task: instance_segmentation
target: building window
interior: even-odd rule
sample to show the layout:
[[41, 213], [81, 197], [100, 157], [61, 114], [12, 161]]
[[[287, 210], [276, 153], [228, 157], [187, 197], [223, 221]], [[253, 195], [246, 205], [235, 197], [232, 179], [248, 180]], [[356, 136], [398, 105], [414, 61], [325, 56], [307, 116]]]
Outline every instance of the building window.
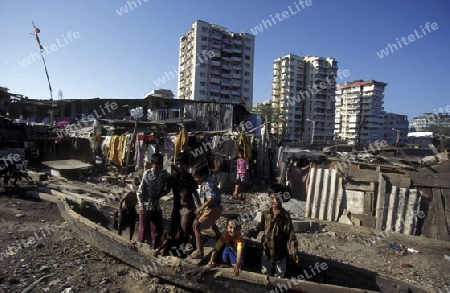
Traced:
[[206, 77], [206, 73], [202, 72], [200, 72], [200, 77]]
[[209, 39], [205, 36], [202, 36], [201, 39], [201, 41], [206, 41]]
[[246, 71], [244, 74], [244, 76], [250, 76], [250, 73]]
[[205, 95], [206, 94], [205, 90], [200, 90], [200, 95]]
[[250, 56], [249, 55], [245, 55], [245, 60], [250, 60]]
[[201, 49], [203, 50], [207, 50], [207, 45], [201, 45]]
[[203, 86], [203, 88], [206, 84], [206, 82], [200, 82], [200, 86]]

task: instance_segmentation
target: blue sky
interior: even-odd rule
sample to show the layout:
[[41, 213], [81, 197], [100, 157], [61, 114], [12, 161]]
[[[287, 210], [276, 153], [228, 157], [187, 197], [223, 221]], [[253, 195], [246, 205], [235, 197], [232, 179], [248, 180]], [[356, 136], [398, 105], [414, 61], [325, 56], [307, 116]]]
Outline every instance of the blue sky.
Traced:
[[[228, 27], [229, 31], [250, 33], [265, 20], [269, 21], [272, 15], [276, 23], [256, 35], [253, 102], [260, 102], [271, 97], [272, 69], [273, 60], [288, 53], [337, 58], [340, 69], [350, 71], [350, 76], [338, 82], [360, 79], [374, 79], [388, 83], [385, 93], [384, 107], [386, 111], [408, 115], [410, 119], [424, 112], [433, 112], [450, 105], [449, 61], [446, 57], [450, 52], [450, 2], [446, 0], [417, 1], [384, 0], [372, 1], [348, 0], [311, 0], [310, 6], [299, 4], [300, 0], [218, 1], [213, 0], [181, 1], [134, 0], [136, 6], [123, 0], [94, 1], [90, 0], [65, 1], [47, 0], [0, 1], [0, 35], [3, 41], [0, 50], [0, 85], [9, 88], [11, 92], [37, 99], [50, 99], [42, 60], [37, 58], [37, 45], [32, 33], [32, 20], [41, 31], [40, 38], [49, 53], [44, 53], [55, 100], [60, 89], [65, 99], [90, 98], [141, 98], [152, 89], [158, 89], [153, 81], [178, 67], [179, 40], [190, 28], [194, 20], [198, 19]], [[177, 92], [177, 79], [172, 79], [160, 86]], [[382, 58], [377, 55], [390, 44], [398, 45]], [[406, 45], [400, 39], [416, 33], [420, 35]], [[429, 33], [425, 28], [426, 22], [438, 24]], [[280, 22], [274, 14], [287, 12]], [[119, 14], [120, 7], [128, 7], [128, 12]], [[396, 38], [401, 42], [402, 48], [398, 44]]]

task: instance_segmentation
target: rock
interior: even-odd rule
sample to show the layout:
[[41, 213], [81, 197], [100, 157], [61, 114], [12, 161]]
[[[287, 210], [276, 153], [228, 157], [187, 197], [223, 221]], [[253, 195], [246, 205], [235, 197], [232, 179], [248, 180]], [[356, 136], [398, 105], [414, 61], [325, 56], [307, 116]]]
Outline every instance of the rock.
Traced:
[[101, 285], [106, 284], [108, 284], [112, 282], [107, 278], [103, 278], [100, 282]]
[[354, 225], [350, 218], [351, 218], [351, 212], [345, 209], [344, 209], [343, 213], [339, 219], [338, 222], [341, 223], [350, 225]]
[[401, 266], [403, 268], [411, 268], [414, 267], [410, 264], [406, 263], [402, 263]]
[[35, 245], [36, 250], [37, 249], [45, 247], [45, 245], [41, 243], [39, 243]]
[[25, 217], [25, 214], [16, 214], [15, 216], [16, 218], [20, 218]]
[[61, 279], [56, 279], [51, 281], [47, 284], [50, 286], [56, 285], [57, 284], [61, 282]]

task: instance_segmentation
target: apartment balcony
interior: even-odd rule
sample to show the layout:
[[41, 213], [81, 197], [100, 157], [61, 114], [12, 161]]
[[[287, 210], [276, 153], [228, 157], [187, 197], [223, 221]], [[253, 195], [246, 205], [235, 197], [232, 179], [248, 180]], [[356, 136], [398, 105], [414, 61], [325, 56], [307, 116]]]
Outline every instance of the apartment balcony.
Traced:
[[221, 71], [220, 73], [220, 70], [215, 69], [211, 69], [210, 72], [211, 74], [220, 75]]
[[216, 49], [213, 49], [212, 52], [214, 53], [214, 57], [221, 57], [221, 51]]
[[233, 96], [240, 96], [241, 94], [241, 92], [240, 91], [232, 90], [231, 93]]
[[232, 70], [232, 66], [230, 64], [226, 63], [222, 63], [221, 65], [222, 69], [228, 70]]
[[232, 78], [232, 74], [228, 73], [222, 73], [221, 76], [222, 78], [226, 78], [231, 79]]
[[233, 49], [230, 47], [226, 47], [225, 45], [222, 49], [223, 52], [226, 53], [233, 53]]
[[227, 89], [227, 90], [222, 89], [220, 92], [222, 95], [230, 95], [231, 91]]
[[233, 78], [232, 82], [232, 86], [236, 86], [240, 87], [242, 83], [240, 82], [242, 81], [234, 80]]
[[218, 40], [222, 40], [222, 34], [214, 32], [213, 32], [211, 36], [212, 38]]
[[232, 78], [239, 79], [241, 79], [241, 74], [232, 74]]
[[233, 39], [233, 43], [240, 46], [242, 45], [242, 40], [237, 39]]
[[221, 62], [220, 64], [220, 61], [211, 61], [211, 65], [214, 66], [220, 66]]
[[224, 79], [221, 80], [221, 85], [224, 86], [230, 86], [231, 84], [230, 80]]
[[216, 49], [221, 50], [222, 48], [222, 47], [221, 43], [211, 43], [211, 47], [212, 49]]
[[233, 48], [233, 52], [236, 53], [241, 53], [242, 51], [242, 49], [240, 48]]
[[281, 69], [280, 63], [276, 62], [278, 63], [274, 63], [273, 65], [273, 69], [276, 70]]
[[215, 87], [211, 86], [209, 90], [210, 90], [210, 92], [220, 93], [220, 87]]
[[236, 56], [230, 58], [232, 58], [232, 61], [239, 62], [243, 61], [242, 60], [241, 57], [234, 57]]
[[222, 61], [231, 62], [231, 57], [225, 56], [221, 56], [221, 59]]
[[220, 84], [220, 79], [218, 78], [211, 78], [210, 81], [211, 83]]

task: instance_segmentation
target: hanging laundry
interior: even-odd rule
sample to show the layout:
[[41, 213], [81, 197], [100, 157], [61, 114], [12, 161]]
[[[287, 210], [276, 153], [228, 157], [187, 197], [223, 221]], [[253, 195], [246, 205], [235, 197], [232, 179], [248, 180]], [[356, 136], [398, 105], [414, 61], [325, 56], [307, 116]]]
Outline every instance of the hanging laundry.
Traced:
[[247, 136], [243, 133], [239, 133], [238, 142], [239, 149], [242, 149], [244, 152], [244, 157], [248, 159], [250, 159], [252, 152], [252, 145], [250, 137]]
[[175, 157], [181, 152], [185, 150], [186, 144], [186, 132], [184, 128], [183, 128], [180, 132], [178, 136], [176, 138], [174, 142], [174, 157]]
[[136, 164], [136, 168], [139, 169], [144, 168], [144, 154], [145, 156], [144, 147], [144, 141], [139, 139], [140, 135], [141, 136], [145, 134], [142, 132], [141, 133], [137, 133], [136, 137], [135, 146], [135, 153], [134, 160]]

